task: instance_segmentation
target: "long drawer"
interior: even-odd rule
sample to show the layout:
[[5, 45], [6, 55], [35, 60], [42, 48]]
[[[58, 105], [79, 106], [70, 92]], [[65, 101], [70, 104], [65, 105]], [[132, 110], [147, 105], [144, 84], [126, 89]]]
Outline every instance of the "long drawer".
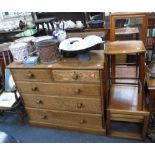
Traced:
[[98, 82], [100, 81], [99, 74], [99, 70], [53, 70], [53, 76], [55, 81], [59, 81], [72, 82]]
[[77, 97], [81, 96], [90, 97], [97, 97], [101, 96], [100, 91], [100, 85], [98, 84], [81, 84], [63, 83], [50, 83], [32, 82], [26, 82], [16, 81], [17, 87], [19, 91], [19, 92], [23, 93], [34, 94], [48, 95], [59, 96], [72, 96]]
[[23, 99], [26, 107], [36, 108], [43, 109], [59, 110], [70, 111], [80, 112], [93, 113], [101, 113], [101, 101], [98, 97], [98, 99], [92, 98], [83, 98], [65, 97], [56, 96], [38, 95], [26, 94], [22, 94]]
[[47, 69], [11, 69], [11, 72], [13, 76], [16, 81], [32, 81], [47, 82], [51, 82], [52, 80], [52, 71]]
[[43, 110], [42, 110], [31, 108], [26, 108], [27, 112], [29, 116], [30, 121], [40, 122], [45, 123], [49, 123], [57, 125], [68, 126], [74, 126], [84, 128], [97, 128], [101, 129], [102, 127], [102, 115], [98, 114], [91, 114], [77, 113], [67, 112], [57, 111], [53, 111], [47, 110], [49, 111]]

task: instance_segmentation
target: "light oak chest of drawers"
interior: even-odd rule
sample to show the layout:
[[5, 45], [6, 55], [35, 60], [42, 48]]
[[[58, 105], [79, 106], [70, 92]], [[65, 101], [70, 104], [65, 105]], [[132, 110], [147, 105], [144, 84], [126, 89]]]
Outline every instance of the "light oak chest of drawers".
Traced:
[[23, 65], [13, 63], [8, 66], [10, 69], [18, 89], [21, 94], [25, 108], [29, 118], [29, 122], [33, 125], [37, 126], [73, 130], [84, 132], [101, 134], [105, 134], [104, 109], [104, 86], [103, 51], [97, 50], [99, 51], [91, 51], [91, 60], [84, 62], [80, 62], [75, 58], [64, 58], [56, 64], [40, 64], [30, 67], [26, 67]]

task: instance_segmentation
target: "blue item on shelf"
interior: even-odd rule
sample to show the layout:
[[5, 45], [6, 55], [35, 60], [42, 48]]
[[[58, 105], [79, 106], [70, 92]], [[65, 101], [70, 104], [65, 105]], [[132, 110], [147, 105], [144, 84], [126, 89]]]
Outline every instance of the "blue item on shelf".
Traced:
[[32, 66], [37, 64], [38, 60], [38, 56], [31, 56], [33, 57], [29, 57], [24, 61], [24, 65], [27, 66]]

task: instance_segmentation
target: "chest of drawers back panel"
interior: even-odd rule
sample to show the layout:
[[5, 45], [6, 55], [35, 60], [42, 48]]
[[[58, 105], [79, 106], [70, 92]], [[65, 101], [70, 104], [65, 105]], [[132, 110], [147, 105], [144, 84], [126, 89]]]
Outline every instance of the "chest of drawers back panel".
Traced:
[[92, 57], [90, 61], [84, 62], [80, 62], [75, 58], [63, 58], [59, 63], [44, 65], [46, 64], [40, 64], [30, 67], [25, 67], [24, 65], [18, 64], [13, 63], [8, 66], [11, 70], [13, 76], [17, 87], [22, 96], [27, 113], [29, 118], [29, 122], [33, 125], [44, 127], [44, 126], [51, 127], [55, 127], [61, 129], [69, 129], [74, 130], [94, 133], [105, 134], [104, 111], [104, 101], [103, 97], [104, 91], [103, 66], [103, 51], [98, 50], [91, 53]]

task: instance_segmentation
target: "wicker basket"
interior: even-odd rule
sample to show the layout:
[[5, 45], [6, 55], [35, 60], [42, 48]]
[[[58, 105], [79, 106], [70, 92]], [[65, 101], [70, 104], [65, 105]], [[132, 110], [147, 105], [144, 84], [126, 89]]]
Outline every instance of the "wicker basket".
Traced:
[[56, 40], [48, 39], [49, 40], [45, 40], [37, 42], [37, 48], [38, 50], [41, 63], [47, 64], [51, 63], [55, 63], [60, 60], [60, 55], [58, 49], [58, 42]]

